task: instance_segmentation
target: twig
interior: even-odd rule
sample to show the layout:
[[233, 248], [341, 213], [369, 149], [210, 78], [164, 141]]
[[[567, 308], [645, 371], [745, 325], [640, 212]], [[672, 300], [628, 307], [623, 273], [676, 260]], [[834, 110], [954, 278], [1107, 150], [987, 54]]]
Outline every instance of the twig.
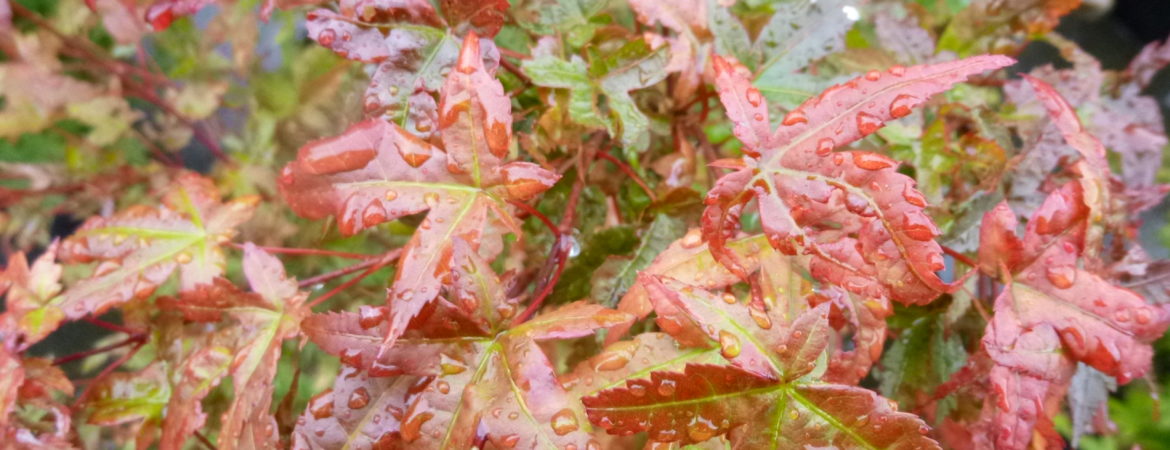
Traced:
[[[351, 259], [371, 259], [379, 257], [381, 255], [369, 254], [365, 254], [336, 251], [322, 249], [304, 248], [278, 247], [258, 246], [257, 247], [267, 252], [272, 253], [298, 255], [313, 255], [332, 256]], [[231, 247], [243, 250], [244, 246], [233, 242], [229, 244]]]
[[532, 80], [518, 68], [515, 64], [511, 62], [506, 59], [500, 58], [500, 65], [510, 72], [522, 81], [526, 85], [532, 85]]
[[89, 382], [71, 406], [73, 408], [82, 403], [87, 399], [92, 387], [122, 365], [137, 353], [146, 343], [145, 335], [142, 335], [132, 349], [105, 368], [95, 377]]
[[556, 225], [552, 223], [550, 219], [528, 204], [509, 199], [509, 203], [523, 210], [532, 216], [537, 218], [556, 236], [560, 234], [560, 232]]
[[652, 202], [657, 202], [657, 197], [641, 177], [638, 176], [629, 165], [621, 161], [615, 157], [605, 152], [600, 151], [595, 155], [610, 162], [634, 181], [648, 196]]
[[134, 335], [144, 334], [143, 332], [124, 327], [124, 326], [108, 322], [88, 316], [85, 316], [83, 320], [94, 325], [116, 332], [118, 332], [133, 336]]
[[145, 342], [145, 334], [140, 333], [136, 333], [121, 341], [98, 348], [80, 352], [55, 359], [52, 364], [56, 366], [64, 364], [91, 356], [99, 354], [137, 343]]
[[217, 447], [210, 442], [199, 430], [195, 430], [194, 435], [198, 441], [210, 450], [217, 450]]
[[555, 287], [565, 267], [569, 252], [572, 247], [571, 232], [580, 195], [584, 185], [583, 181], [579, 179], [574, 184], [565, 208], [557, 235], [556, 246], [554, 250], [554, 257], [556, 261], [556, 267], [546, 282], [541, 288], [539, 293], [527, 307], [513, 322], [513, 326], [520, 324], [527, 320], [539, 309]]
[[964, 263], [970, 267], [977, 269], [979, 268], [979, 264], [975, 261], [969, 257], [947, 246], [943, 245], [941, 247], [945, 253], [953, 257], [957, 260]]
[[377, 260], [374, 264], [370, 266], [363, 272], [357, 276], [352, 278], [310, 302], [307, 307], [311, 309], [340, 292], [352, 286], [379, 269], [397, 259], [401, 252], [399, 248], [395, 250], [387, 253]]
[[501, 55], [505, 57], [509, 57], [521, 60], [526, 60], [531, 59], [531, 56], [526, 54], [521, 53], [505, 48], [501, 47], [497, 47]]

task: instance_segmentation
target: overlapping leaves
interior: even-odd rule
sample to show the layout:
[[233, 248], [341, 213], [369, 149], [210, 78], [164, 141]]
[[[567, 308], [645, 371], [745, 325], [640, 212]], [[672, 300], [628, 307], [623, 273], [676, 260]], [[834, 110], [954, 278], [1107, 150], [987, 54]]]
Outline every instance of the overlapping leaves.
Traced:
[[501, 252], [501, 236], [506, 232], [521, 233], [507, 201], [526, 201], [551, 186], [559, 176], [527, 161], [505, 163], [511, 143], [511, 106], [499, 83], [482, 63], [478, 37], [472, 33], [465, 39], [460, 58], [445, 83], [439, 111], [439, 134], [445, 149], [438, 148], [381, 119], [370, 119], [353, 126], [340, 136], [317, 141], [302, 147], [296, 160], [285, 168], [280, 178], [281, 193], [298, 214], [314, 219], [334, 215], [343, 234], [351, 234], [389, 220], [426, 211], [427, 215], [402, 253], [390, 295], [391, 321], [387, 337], [388, 345], [404, 333], [410, 321], [439, 294], [444, 269], [449, 264], [454, 240], [461, 239], [487, 259]]
[[[725, 433], [736, 448], [784, 448], [804, 446], [938, 448], [935, 442], [924, 436], [930, 430], [914, 415], [894, 411], [888, 402], [866, 389], [840, 384], [826, 384], [824, 380], [832, 329], [830, 323], [836, 305], [821, 302], [821, 295], [801, 296], [788, 279], [775, 273], [759, 277], [758, 296], [743, 302], [730, 293], [718, 294], [664, 277], [643, 274], [640, 281], [654, 305], [658, 325], [681, 344], [696, 349], [667, 355], [659, 365], [641, 369], [641, 376], [650, 375], [649, 381], [626, 374], [625, 384], [582, 399], [592, 421], [612, 433], [625, 434], [647, 430], [652, 441], [697, 443]], [[612, 361], [629, 359], [650, 340], [617, 343], [592, 363], [593, 372], [577, 370], [574, 380], [601, 377], [614, 369]], [[730, 365], [709, 365], [714, 356], [700, 349], [714, 347]], [[763, 266], [775, 272], [792, 270], [782, 264]], [[875, 347], [880, 351], [881, 336]]]
[[924, 210], [926, 203], [911, 179], [896, 172], [896, 163], [881, 155], [861, 151], [833, 152], [837, 148], [867, 136], [882, 127], [885, 122], [909, 114], [912, 109], [966, 76], [1011, 64], [1011, 59], [998, 56], [984, 56], [946, 63], [869, 72], [864, 76], [831, 88], [788, 113], [777, 130], [771, 130], [767, 107], [759, 91], [748, 83], [742, 68], [717, 57], [714, 61], [720, 97], [746, 154], [741, 162], [730, 163], [737, 170], [720, 178], [708, 195], [702, 230], [714, 256], [738, 276], [746, 277], [747, 271], [723, 243], [740, 228], [740, 218], [751, 199], [757, 200], [761, 225], [773, 247], [788, 254], [802, 252], [812, 255], [811, 275], [865, 296], [890, 298], [906, 303], [925, 303], [947, 288], [934, 272], [944, 269], [940, 246], [933, 241], [939, 231]]

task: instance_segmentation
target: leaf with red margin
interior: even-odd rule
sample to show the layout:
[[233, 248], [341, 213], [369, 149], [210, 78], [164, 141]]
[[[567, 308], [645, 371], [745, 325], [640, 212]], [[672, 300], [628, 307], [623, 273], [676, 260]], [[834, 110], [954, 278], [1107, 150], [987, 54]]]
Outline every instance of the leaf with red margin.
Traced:
[[[427, 346], [433, 342], [413, 340], [406, 336], [384, 353], [403, 360], [394, 353], [422, 357], [429, 352], [438, 364], [425, 367], [422, 373], [432, 378], [410, 398], [400, 418], [400, 433], [393, 437], [393, 444], [417, 448], [463, 448], [484, 439], [498, 446], [522, 448], [574, 445], [583, 449], [589, 444], [588, 424], [580, 407], [560, 384], [550, 362], [537, 342], [577, 338], [591, 335], [598, 329], [629, 323], [633, 319], [630, 315], [584, 302], [577, 302], [537, 316], [518, 326], [493, 336], [467, 335], [449, 352], [433, 349], [412, 348], [416, 345]], [[381, 329], [373, 327], [352, 331], [375, 343], [381, 336]], [[443, 336], [421, 336], [425, 339], [437, 339]]]
[[440, 293], [441, 275], [450, 264], [454, 239], [464, 239], [484, 258], [489, 260], [500, 252], [504, 231], [521, 234], [507, 200], [525, 201], [550, 188], [559, 176], [534, 164], [523, 162], [502, 163], [511, 139], [510, 103], [501, 86], [484, 68], [479, 51], [479, 39], [472, 33], [465, 39], [459, 62], [449, 76], [440, 107], [440, 133], [446, 152], [439, 149], [382, 120], [374, 119], [359, 123], [340, 136], [310, 143], [300, 150], [297, 160], [285, 167], [280, 180], [281, 193], [297, 213], [310, 219], [336, 215], [341, 232], [348, 235], [398, 217], [428, 211], [427, 215], [403, 250], [388, 301], [392, 313], [387, 338], [388, 346], [404, 333], [411, 320]]
[[[994, 304], [995, 315], [988, 324], [982, 344], [996, 364], [991, 380], [998, 408], [985, 406], [984, 420], [993, 423], [991, 430], [997, 443], [1014, 448], [1022, 447], [1030, 440], [1031, 428], [1049, 415], [1041, 412], [1048, 396], [1062, 397], [1072, 375], [1072, 362], [1077, 361], [1087, 364], [1125, 384], [1149, 371], [1153, 352], [1150, 343], [1160, 337], [1170, 325], [1170, 305], [1150, 306], [1134, 292], [1115, 286], [1098, 275], [1077, 266], [1084, 253], [1090, 211], [1085, 202], [1082, 185], [1072, 181], [1050, 195], [1028, 223], [1023, 240], [1015, 237], [1016, 220], [1004, 204], [986, 213], [981, 234], [985, 248], [1022, 248], [1020, 257], [1007, 260], [990, 252], [981, 252], [981, 266], [1003, 268], [1009, 273], [998, 273], [1006, 285]], [[1031, 399], [1036, 407], [1014, 405], [1015, 399]]]
[[428, 380], [407, 376], [391, 378], [373, 378], [353, 367], [343, 367], [332, 388], [318, 394], [312, 398], [293, 432], [292, 449], [380, 448], [400, 448], [393, 446], [401, 440], [402, 420], [410, 399], [428, 385]]
[[[342, 1], [340, 13], [320, 8], [305, 15], [308, 37], [345, 58], [377, 65], [369, 70], [371, 79], [364, 98], [364, 110], [369, 116], [381, 115], [413, 134], [425, 139], [430, 138], [439, 125], [436, 100], [446, 72], [455, 65], [459, 54], [459, 36], [465, 32], [441, 28], [441, 21], [430, 2], [423, 0], [395, 1]], [[480, 40], [484, 66], [494, 72], [500, 56], [491, 38], [499, 28], [488, 28], [477, 33], [485, 38]], [[476, 13], [491, 12], [501, 4], [489, 3], [487, 9], [463, 12]], [[472, 5], [476, 8], [486, 5], [482, 2]], [[387, 23], [407, 25], [386, 27]], [[508, 8], [505, 1], [501, 7]]]
[[832, 152], [877, 130], [886, 122], [908, 114], [915, 107], [969, 75], [1013, 64], [1010, 58], [992, 55], [975, 57], [952, 62], [869, 72], [864, 76], [829, 89], [790, 112], [775, 132], [769, 132], [766, 101], [743, 74], [743, 70], [719, 57], [713, 59], [719, 93], [737, 137], [745, 144], [744, 168], [722, 177], [709, 192], [702, 222], [704, 236], [714, 256], [740, 278], [748, 276], [744, 267], [725, 247], [726, 240], [735, 235], [742, 212], [752, 198], [757, 198], [762, 227], [774, 247], [790, 255], [800, 251], [813, 255], [810, 271], [816, 279], [842, 286], [852, 292], [871, 297], [888, 297], [904, 303], [925, 304], [949, 288], [934, 272], [944, 268], [941, 249], [933, 239], [939, 232], [924, 210], [926, 204], [912, 179], [897, 172], [894, 160], [869, 152]]
[[495, 36], [503, 26], [509, 6], [508, 0], [441, 0], [441, 10], [452, 30], [458, 35], [471, 31], [484, 36]]
[[165, 407], [162, 423], [162, 435], [158, 447], [163, 450], [181, 450], [189, 438], [206, 423], [206, 415], [202, 409], [202, 401], [229, 371], [232, 358], [231, 349], [216, 345], [209, 345], [195, 350], [176, 369], [178, 382], [171, 389], [170, 397]]
[[[716, 289], [727, 287], [741, 280], [729, 271], [712, 256], [698, 229], [691, 229], [685, 236], [673, 242], [653, 260], [649, 266], [639, 272], [641, 274], [665, 276], [699, 288]], [[763, 235], [740, 236], [727, 243], [725, 248], [735, 253], [737, 258], [749, 272], [757, 270], [762, 259], [774, 253]], [[621, 299], [617, 309], [635, 315], [638, 320], [645, 318], [653, 309], [644, 286], [635, 277], [635, 282]], [[607, 340], [610, 344], [625, 335], [628, 329], [617, 327], [608, 335]]]
[[[309, 311], [304, 304], [307, 294], [299, 291], [295, 280], [287, 277], [280, 261], [248, 242], [244, 247], [243, 269], [253, 292], [244, 292], [230, 283], [221, 281], [174, 299], [160, 299], [160, 308], [181, 310], [188, 320], [207, 322], [230, 320], [230, 333], [233, 356], [229, 370], [232, 376], [235, 395], [223, 419], [219, 439], [219, 448], [268, 448], [277, 443], [275, 420], [269, 412], [275, 375], [283, 341], [300, 334], [300, 324]], [[208, 374], [206, 379], [216, 379], [215, 374]]]
[[220, 246], [234, 236], [236, 227], [250, 218], [259, 200], [257, 196], [246, 196], [222, 204], [213, 181], [195, 174], [183, 173], [170, 187], [160, 207], [133, 206], [108, 217], [92, 217], [60, 245], [60, 260], [66, 263], [99, 262], [93, 275], [73, 285], [49, 303], [63, 311], [66, 319], [75, 320], [90, 314], [99, 315], [115, 305], [137, 298], [147, 297], [176, 270], [180, 273], [179, 292], [189, 292], [201, 285], [207, 285], [223, 273], [224, 259]]
[[734, 448], [941, 448], [925, 434], [930, 431], [922, 420], [912, 414], [897, 412], [888, 401], [863, 388], [803, 381], [785, 383], [759, 377], [732, 366], [688, 364], [683, 372], [652, 372], [650, 380], [632, 380], [623, 388], [610, 389], [583, 399], [590, 420], [613, 434], [623, 435], [647, 430], [653, 442], [699, 443], [719, 435], [728, 434]]
[[[53, 242], [36, 260], [30, 268], [24, 253], [20, 252], [12, 255], [8, 260], [8, 266], [0, 276], [0, 283], [7, 284], [6, 310], [0, 314], [0, 338], [15, 350], [23, 350], [43, 339], [56, 329], [64, 318], [64, 312], [52, 303], [61, 289], [60, 279], [63, 268], [55, 262], [58, 244]], [[0, 293], [4, 292], [1, 285]]]

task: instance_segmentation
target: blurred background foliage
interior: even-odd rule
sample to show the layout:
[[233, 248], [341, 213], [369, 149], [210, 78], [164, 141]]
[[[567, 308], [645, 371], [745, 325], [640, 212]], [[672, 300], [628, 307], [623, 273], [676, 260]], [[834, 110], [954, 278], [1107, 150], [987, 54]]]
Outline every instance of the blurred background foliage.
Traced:
[[[339, 57], [306, 37], [303, 8], [277, 9], [266, 23], [258, 19], [259, 0], [214, 3], [156, 33], [142, 20], [148, 1], [118, 0], [13, 0], [0, 41], [0, 254], [41, 249], [52, 240], [69, 234], [85, 218], [142, 201], [151, 187], [167, 183], [164, 167], [184, 167], [213, 175], [228, 198], [257, 193], [265, 200], [254, 218], [243, 227], [240, 241], [356, 252], [401, 246], [413, 231], [408, 222], [384, 225], [385, 232], [342, 238], [328, 221], [312, 222], [295, 217], [280, 200], [275, 185], [279, 170], [307, 140], [336, 134], [361, 117], [368, 68]], [[588, 186], [581, 196], [578, 246], [550, 301], [563, 302], [608, 289], [591, 282], [595, 271], [612, 269], [621, 259], [643, 257], [642, 246], [658, 246], [681, 235], [681, 226], [659, 213], [667, 207], [674, 216], [697, 212], [698, 193], [682, 193], [668, 202], [652, 202], [635, 185], [614, 183]], [[1056, 31], [1099, 60], [1104, 69], [1121, 70], [1146, 43], [1164, 40], [1170, 32], [1170, 3], [1163, 0], [1105, 0], [1086, 4], [1062, 20]], [[1082, 438], [1077, 444], [1085, 448], [1166, 448], [1170, 438], [1170, 404], [1158, 400], [1170, 391], [1170, 337], [1157, 343], [1156, 372], [1149, 381], [1124, 386], [1108, 400], [1117, 435]], [[527, 31], [559, 30], [571, 45], [583, 45], [597, 37], [611, 21], [634, 22], [629, 10], [620, 8], [601, 15], [611, 1], [584, 1], [578, 15], [508, 24], [495, 39], [500, 48], [526, 52], [534, 45]], [[907, 321], [891, 325], [904, 331], [892, 353], [931, 347], [931, 353], [956, 356], [930, 361], [903, 380], [867, 380], [886, 391], [953, 372], [963, 362], [962, 343], [950, 342], [934, 333], [945, 310], [899, 314]], [[314, 347], [287, 342], [274, 392], [285, 393], [296, 383], [297, 389], [277, 414], [299, 414], [311, 395], [331, 387], [338, 363]], [[93, 336], [105, 336], [105, 330], [86, 323], [70, 323], [31, 350], [35, 355], [58, 355], [93, 346]], [[1146, 249], [1155, 258], [1170, 258], [1170, 210], [1164, 205], [1147, 212], [1141, 233]], [[382, 295], [392, 269], [385, 268], [329, 302], [327, 310], [346, 309]], [[545, 117], [517, 122], [522, 146], [535, 141], [570, 141], [573, 131], [548, 128], [565, 122], [552, 111]], [[1059, 47], [1040, 38], [1023, 49], [1017, 73], [1046, 64], [1070, 68]], [[848, 56], [835, 61], [840, 68], [864, 67], [876, 33], [864, 22], [847, 35]], [[968, 0], [917, 0], [904, 4], [941, 23], [967, 12]], [[283, 258], [289, 272], [303, 278], [347, 266], [347, 260], [329, 257], [293, 258]], [[940, 35], [938, 48], [963, 56], [995, 48], [995, 44], [955, 33]], [[558, 184], [537, 207], [550, 218], [561, 215], [571, 183]], [[625, 222], [651, 224], [640, 239], [635, 228], [609, 225], [610, 198], [622, 203], [618, 209], [638, 215]], [[983, 163], [994, 167], [1004, 156], [983, 161], [938, 160], [937, 186], [954, 166], [963, 165], [977, 177]], [[1170, 75], [1162, 73], [1147, 88], [1168, 118]], [[660, 137], [671, 132], [654, 114], [654, 93], [634, 98], [651, 115], [649, 126]], [[226, 382], [205, 401], [213, 430], [221, 411], [214, 410], [231, 391]], [[548, 248], [552, 238], [537, 221], [529, 219], [530, 248]], [[91, 359], [68, 367], [73, 377], [94, 374], [105, 363]], [[530, 88], [515, 96], [521, 110], [546, 100]], [[771, 1], [746, 0], [736, 7], [749, 11], [768, 11]], [[717, 143], [731, 135], [728, 127], [713, 126], [703, 134]], [[125, 366], [140, 369], [154, 358], [147, 347]], [[81, 426], [82, 438], [93, 444], [101, 438], [98, 428]], [[513, 0], [518, 18], [532, 5], [541, 1]], [[500, 71], [506, 91], [518, 86], [517, 78]], [[936, 218], [944, 229], [960, 225], [962, 218]], [[898, 143], [898, 127], [883, 129], [882, 138]], [[1163, 163], [1157, 181], [1170, 183], [1170, 170]], [[919, 173], [920, 186], [929, 197], [932, 184]], [[234, 281], [242, 280], [238, 265], [227, 268]], [[1072, 420], [1062, 416], [1058, 425], [1069, 434]], [[958, 88], [951, 96], [975, 96], [979, 93]], [[632, 164], [644, 173], [666, 172], [655, 167], [642, 168]], [[996, 118], [970, 117], [972, 124]]]

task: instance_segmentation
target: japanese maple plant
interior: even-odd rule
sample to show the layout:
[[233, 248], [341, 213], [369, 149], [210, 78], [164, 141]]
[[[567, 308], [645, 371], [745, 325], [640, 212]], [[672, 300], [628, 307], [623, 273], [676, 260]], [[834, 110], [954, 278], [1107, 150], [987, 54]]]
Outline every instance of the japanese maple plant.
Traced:
[[[208, 10], [241, 23], [271, 23], [308, 34], [286, 56], [292, 80], [265, 91], [238, 86], [174, 95], [188, 73], [245, 74], [262, 64], [250, 53], [203, 67], [175, 65], [167, 33], [181, 33], [211, 1], [165, 0], [152, 5], [92, 0], [73, 23], [24, 2], [1, 2], [0, 78], [81, 97], [6, 93], [2, 120], [37, 121], [3, 137], [66, 134], [78, 155], [143, 141], [145, 158], [100, 169], [69, 163], [63, 175], [35, 175], [63, 161], [0, 166], [7, 178], [41, 177], [2, 188], [5, 310], [0, 317], [0, 447], [295, 448], [741, 448], [1059, 448], [1086, 435], [1115, 432], [1109, 418], [1109, 392], [1135, 381], [1155, 382], [1153, 344], [1170, 325], [1165, 263], [1142, 248], [1140, 214], [1158, 204], [1168, 190], [1157, 182], [1165, 136], [1158, 104], [1143, 92], [1170, 58], [1170, 45], [1151, 44], [1124, 70], [1111, 71], [1052, 29], [1078, 0], [949, 2], [700, 0], [654, 1], [365, 0], [265, 2], [222, 3]], [[107, 329], [70, 355], [42, 345], [77, 322]], [[41, 227], [61, 212], [90, 217], [64, 237], [16, 238], [13, 230]], [[210, 171], [184, 169], [168, 128], [216, 157]], [[219, 35], [232, 27], [211, 25], [206, 50], [238, 52], [261, 33]], [[1015, 59], [1026, 45], [1054, 46], [1068, 65], [1023, 67]], [[109, 128], [83, 101], [102, 97], [130, 116], [126, 126]], [[292, 130], [307, 117], [329, 118], [311, 137]], [[257, 114], [237, 128], [215, 110]], [[298, 103], [339, 106], [300, 115]], [[112, 50], [138, 41], [157, 43], [129, 52]], [[241, 82], [261, 84], [280, 78], [266, 74]], [[66, 117], [86, 126], [51, 125]]]

